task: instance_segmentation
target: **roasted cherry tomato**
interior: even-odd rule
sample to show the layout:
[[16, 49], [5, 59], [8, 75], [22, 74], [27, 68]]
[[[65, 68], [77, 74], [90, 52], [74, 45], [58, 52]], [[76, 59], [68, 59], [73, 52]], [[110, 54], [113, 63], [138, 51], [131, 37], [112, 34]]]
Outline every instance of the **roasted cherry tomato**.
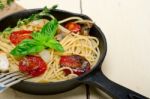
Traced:
[[32, 38], [30, 34], [32, 33], [32, 31], [26, 30], [18, 30], [20, 31], [15, 31], [11, 33], [10, 37], [10, 41], [15, 45], [19, 44], [22, 40], [27, 39], [31, 39]]
[[41, 57], [35, 56], [28, 56], [24, 57], [24, 58], [20, 60], [19, 65], [19, 70], [24, 73], [26, 73], [33, 77], [38, 76], [42, 74], [46, 71], [47, 67], [46, 63], [44, 61]]
[[[84, 58], [84, 57], [77, 55], [72, 55], [70, 56], [61, 56], [60, 62], [60, 66], [63, 67], [70, 67], [73, 71], [74, 73], [80, 76], [81, 75], [86, 72], [89, 72], [90, 70], [90, 63], [88, 62], [89, 61]], [[66, 75], [70, 74], [70, 71], [67, 69], [64, 70], [64, 71]]]
[[70, 22], [66, 24], [65, 27], [66, 28], [71, 31], [76, 33], [80, 31], [81, 30], [81, 26], [79, 24], [72, 22]]

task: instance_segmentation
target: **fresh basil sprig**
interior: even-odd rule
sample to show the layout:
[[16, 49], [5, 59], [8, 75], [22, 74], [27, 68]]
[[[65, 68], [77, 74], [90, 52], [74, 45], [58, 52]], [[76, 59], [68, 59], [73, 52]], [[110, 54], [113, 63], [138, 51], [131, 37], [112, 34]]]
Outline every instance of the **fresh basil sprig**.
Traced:
[[23, 25], [25, 25], [34, 20], [36, 20], [40, 19], [44, 16], [46, 16], [50, 17], [51, 13], [50, 15], [51, 10], [53, 10], [57, 8], [57, 5], [52, 6], [49, 10], [47, 7], [43, 7], [45, 8], [40, 12], [35, 14], [33, 14], [29, 17], [22, 20], [20, 19], [17, 23], [17, 27], [19, 27]]
[[12, 55], [17, 56], [23, 56], [37, 53], [41, 51], [46, 48], [50, 48], [54, 49], [58, 51], [62, 51], [63, 52], [64, 50], [61, 44], [56, 40], [54, 38], [55, 35], [58, 27], [58, 21], [55, 19], [52, 20], [48, 22], [48, 23], [44, 25], [40, 32], [36, 32], [32, 33], [32, 39], [26, 39], [24, 40], [14, 48], [11, 52]]

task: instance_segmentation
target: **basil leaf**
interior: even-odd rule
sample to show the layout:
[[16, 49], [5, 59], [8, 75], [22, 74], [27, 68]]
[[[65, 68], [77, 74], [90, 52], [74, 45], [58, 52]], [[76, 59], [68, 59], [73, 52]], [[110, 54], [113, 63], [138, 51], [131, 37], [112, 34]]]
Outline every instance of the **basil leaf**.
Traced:
[[49, 36], [50, 38], [54, 38], [55, 35], [58, 27], [58, 21], [55, 19], [52, 20], [48, 22], [48, 23], [44, 25], [41, 31], [41, 33], [43, 33], [45, 35]]
[[55, 19], [54, 19], [50, 21], [45, 25], [44, 25], [41, 31], [42, 32], [36, 32], [32, 33], [32, 38], [33, 38], [32, 40], [30, 39], [23, 40], [20, 44], [16, 46], [16, 48], [11, 51], [11, 54], [15, 56], [22, 56], [32, 54], [39, 52], [45, 48], [48, 47], [48, 48], [52, 48], [58, 51], [64, 51], [64, 50], [60, 43], [54, 39], [53, 39], [58, 27], [58, 21]]
[[10, 53], [15, 56], [23, 56], [31, 54], [34, 54], [43, 50], [44, 48], [44, 47], [41, 43], [36, 41], [32, 39], [28, 39], [24, 40], [11, 51]]
[[32, 35], [31, 35], [34, 40], [38, 41], [42, 44], [44, 44], [50, 37], [48, 35], [44, 35], [44, 33], [38, 32], [33, 32]]
[[63, 52], [64, 50], [62, 46], [58, 41], [54, 39], [50, 39], [49, 41], [45, 43], [45, 46], [51, 48], [55, 49], [55, 50]]

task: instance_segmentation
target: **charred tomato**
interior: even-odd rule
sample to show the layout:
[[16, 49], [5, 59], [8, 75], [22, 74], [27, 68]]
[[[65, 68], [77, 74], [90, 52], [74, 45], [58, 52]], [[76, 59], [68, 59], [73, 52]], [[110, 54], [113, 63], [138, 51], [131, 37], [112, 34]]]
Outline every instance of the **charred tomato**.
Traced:
[[[71, 55], [69, 56], [61, 56], [60, 62], [60, 66], [63, 67], [70, 67], [73, 71], [74, 73], [80, 76], [81, 75], [84, 73], [91, 71], [90, 70], [90, 63], [88, 61], [88, 59], [87, 61], [84, 57], [77, 55]], [[70, 71], [67, 69], [64, 70], [64, 71], [66, 75], [70, 74]]]
[[26, 30], [18, 30], [20, 31], [15, 31], [11, 33], [10, 38], [11, 43], [13, 43], [15, 45], [19, 44], [22, 40], [27, 39], [31, 39], [32, 38], [30, 34], [32, 33], [32, 31]]
[[79, 24], [72, 22], [70, 22], [66, 24], [65, 27], [66, 28], [71, 31], [76, 33], [80, 31], [81, 30], [81, 26]]
[[19, 70], [24, 73], [26, 73], [33, 77], [38, 76], [42, 74], [46, 71], [47, 67], [46, 63], [44, 61], [41, 57], [35, 56], [28, 56], [24, 57], [24, 58], [20, 60], [19, 65]]

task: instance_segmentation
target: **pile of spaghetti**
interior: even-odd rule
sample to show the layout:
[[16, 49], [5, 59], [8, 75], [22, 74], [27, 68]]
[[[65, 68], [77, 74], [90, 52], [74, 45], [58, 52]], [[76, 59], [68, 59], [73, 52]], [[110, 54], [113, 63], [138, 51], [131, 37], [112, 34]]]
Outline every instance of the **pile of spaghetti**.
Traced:
[[[99, 45], [99, 40], [95, 37], [89, 35], [90, 29], [94, 23], [92, 21], [80, 18], [81, 17], [69, 17], [65, 19], [58, 21], [55, 17], [50, 14], [48, 9], [44, 7], [44, 10], [25, 19], [18, 21], [17, 26], [10, 28], [6, 28], [0, 35], [0, 63], [2, 59], [5, 63], [5, 67], [0, 66], [0, 71], [2, 72], [6, 71], [10, 72], [19, 71], [33, 77], [27, 81], [38, 82], [53, 82], [66, 80], [74, 78], [80, 76], [85, 73], [90, 71], [97, 61], [100, 56], [100, 51], [98, 47]], [[42, 18], [45, 15], [49, 15], [50, 20]], [[55, 7], [51, 8], [54, 9]]]

